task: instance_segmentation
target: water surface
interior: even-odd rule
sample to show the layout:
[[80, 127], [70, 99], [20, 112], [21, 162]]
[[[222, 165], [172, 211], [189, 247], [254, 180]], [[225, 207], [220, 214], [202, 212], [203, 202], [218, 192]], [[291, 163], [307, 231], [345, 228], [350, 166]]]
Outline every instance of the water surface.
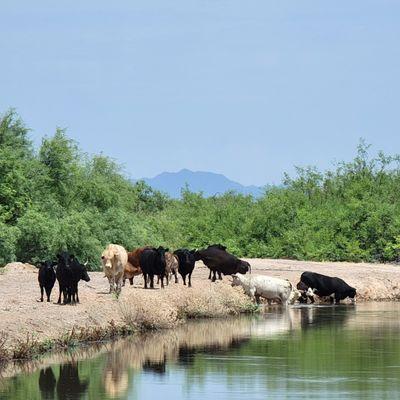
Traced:
[[192, 322], [173, 331], [152, 334], [91, 347], [60, 355], [52, 355], [45, 359], [23, 364], [6, 365], [0, 372], [3, 377], [0, 381], [0, 399], [26, 400], [57, 399], [179, 399], [305, 399], [321, 398], [338, 399], [400, 399], [400, 303], [370, 303], [353, 306], [309, 306], [287, 309], [271, 308], [264, 316]]

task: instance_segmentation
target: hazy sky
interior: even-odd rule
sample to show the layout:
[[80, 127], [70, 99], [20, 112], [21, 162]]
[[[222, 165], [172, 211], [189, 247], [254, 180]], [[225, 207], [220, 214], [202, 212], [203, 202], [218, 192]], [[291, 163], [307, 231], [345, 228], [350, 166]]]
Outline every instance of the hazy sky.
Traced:
[[32, 131], [36, 144], [45, 135], [51, 135], [57, 126], [66, 127], [69, 136], [78, 141], [86, 153], [102, 152], [116, 159], [132, 177], [150, 177], [162, 171], [173, 171], [185, 168], [218, 172], [245, 184], [279, 183], [284, 171], [293, 171], [293, 165], [316, 165], [323, 169], [330, 167], [333, 161], [352, 158], [360, 136], [365, 138], [377, 150], [400, 153], [400, 0], [394, 0], [279, 0], [127, 1], [39, 1], [1, 1], [0, 20], [0, 113], [14, 106]]

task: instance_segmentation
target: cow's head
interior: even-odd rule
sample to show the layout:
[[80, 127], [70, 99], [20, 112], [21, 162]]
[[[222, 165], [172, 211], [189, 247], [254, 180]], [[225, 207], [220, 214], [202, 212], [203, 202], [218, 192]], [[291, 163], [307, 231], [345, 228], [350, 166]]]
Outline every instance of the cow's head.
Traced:
[[111, 269], [113, 265], [113, 262], [115, 255], [113, 250], [109, 248], [105, 249], [107, 250], [104, 250], [101, 256], [101, 260], [103, 267], [107, 269]]
[[347, 295], [352, 301], [354, 304], [356, 301], [356, 289], [352, 287], [349, 287], [351, 288], [347, 291]]
[[245, 274], [252, 269], [251, 268], [250, 264], [247, 261], [239, 260], [239, 262], [237, 266], [237, 270], [236, 272], [241, 274]]
[[40, 267], [47, 271], [54, 271], [54, 268], [57, 264], [57, 262], [49, 261], [42, 261], [44, 262], [40, 262]]
[[69, 267], [70, 265], [70, 260], [71, 258], [68, 252], [66, 251], [62, 251], [61, 253], [57, 254], [57, 258], [58, 260], [57, 264], [62, 267]]
[[230, 275], [232, 276], [232, 281], [231, 285], [232, 287], [236, 286], [240, 286], [241, 284], [240, 274], [236, 273], [238, 274], [234, 274]]
[[293, 304], [302, 297], [302, 294], [298, 289], [292, 288], [292, 290], [288, 299], [288, 303], [291, 304]]
[[81, 279], [87, 282], [91, 281], [90, 280], [90, 278], [88, 274], [87, 269], [88, 261], [87, 261], [82, 265], [81, 263]]
[[162, 263], [165, 264], [165, 253], [169, 251], [169, 249], [168, 248], [164, 248], [161, 246], [160, 246], [156, 249], [155, 249], [157, 256]]

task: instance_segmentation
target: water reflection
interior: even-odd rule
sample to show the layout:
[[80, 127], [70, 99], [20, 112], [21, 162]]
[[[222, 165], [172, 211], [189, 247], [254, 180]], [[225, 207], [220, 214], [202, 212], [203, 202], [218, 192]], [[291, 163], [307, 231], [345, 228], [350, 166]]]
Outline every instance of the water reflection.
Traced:
[[40, 369], [39, 382], [39, 388], [42, 400], [53, 400], [55, 397], [56, 379], [54, 375], [53, 371], [51, 367], [48, 367], [41, 370]]
[[[400, 305], [380, 305], [367, 306], [308, 306], [286, 309], [272, 308], [259, 317], [193, 322], [176, 329], [113, 342], [42, 360], [40, 369], [38, 361], [17, 367], [25, 373], [14, 378], [0, 380], [0, 399], [46, 399], [127, 399], [146, 398], [146, 388], [167, 390], [178, 385], [185, 393], [175, 391], [173, 399], [213, 397], [212, 391], [217, 383], [223, 393], [239, 393], [243, 385], [254, 392], [251, 397], [265, 397], [266, 390], [271, 395], [296, 394], [296, 398], [319, 397], [323, 390], [335, 399], [335, 390], [343, 395], [355, 391], [367, 399], [370, 393], [384, 392], [389, 396], [400, 388], [400, 340], [398, 342]], [[162, 388], [152, 388], [162, 384]]]
[[56, 387], [58, 400], [77, 400], [81, 399], [86, 392], [89, 384], [89, 379], [81, 379], [79, 375], [78, 363], [69, 362], [59, 366], [59, 375]]

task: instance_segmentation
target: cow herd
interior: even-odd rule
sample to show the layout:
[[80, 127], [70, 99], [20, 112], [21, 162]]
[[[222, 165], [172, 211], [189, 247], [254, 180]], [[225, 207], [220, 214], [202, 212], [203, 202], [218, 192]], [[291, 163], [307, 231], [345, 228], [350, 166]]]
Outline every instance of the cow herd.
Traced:
[[[229, 253], [223, 245], [215, 244], [199, 250], [179, 249], [171, 253], [168, 248], [160, 247], [141, 247], [129, 252], [122, 246], [115, 244], [109, 244], [100, 256], [104, 274], [109, 282], [109, 292], [118, 296], [127, 279], [133, 285], [134, 276], [143, 275], [144, 281], [144, 288], [154, 288], [154, 279], [157, 275], [157, 284], [161, 282], [161, 288], [164, 288], [164, 279], [167, 285], [172, 277], [177, 284], [180, 274], [184, 285], [192, 286], [191, 277], [197, 261], [201, 260], [209, 270], [209, 279], [213, 282], [225, 275], [232, 275], [232, 286], [241, 286], [248, 295], [258, 303], [262, 297], [268, 301], [277, 301], [282, 304], [293, 304], [296, 300], [301, 303], [314, 302], [314, 297], [329, 297], [332, 302], [338, 303], [347, 297], [354, 299], [357, 291], [339, 278], [334, 278], [311, 272], [304, 272], [301, 276], [300, 281], [295, 288], [288, 280], [262, 275], [244, 275], [252, 269], [248, 262], [240, 259]], [[42, 262], [39, 271], [38, 279], [41, 292], [42, 303], [45, 290], [49, 302], [52, 289], [57, 279], [59, 286], [59, 292], [58, 305], [63, 295], [63, 304], [79, 303], [78, 288], [79, 280], [90, 281], [85, 264], [81, 264], [75, 256], [64, 251], [57, 255], [57, 262], [49, 261]]]

